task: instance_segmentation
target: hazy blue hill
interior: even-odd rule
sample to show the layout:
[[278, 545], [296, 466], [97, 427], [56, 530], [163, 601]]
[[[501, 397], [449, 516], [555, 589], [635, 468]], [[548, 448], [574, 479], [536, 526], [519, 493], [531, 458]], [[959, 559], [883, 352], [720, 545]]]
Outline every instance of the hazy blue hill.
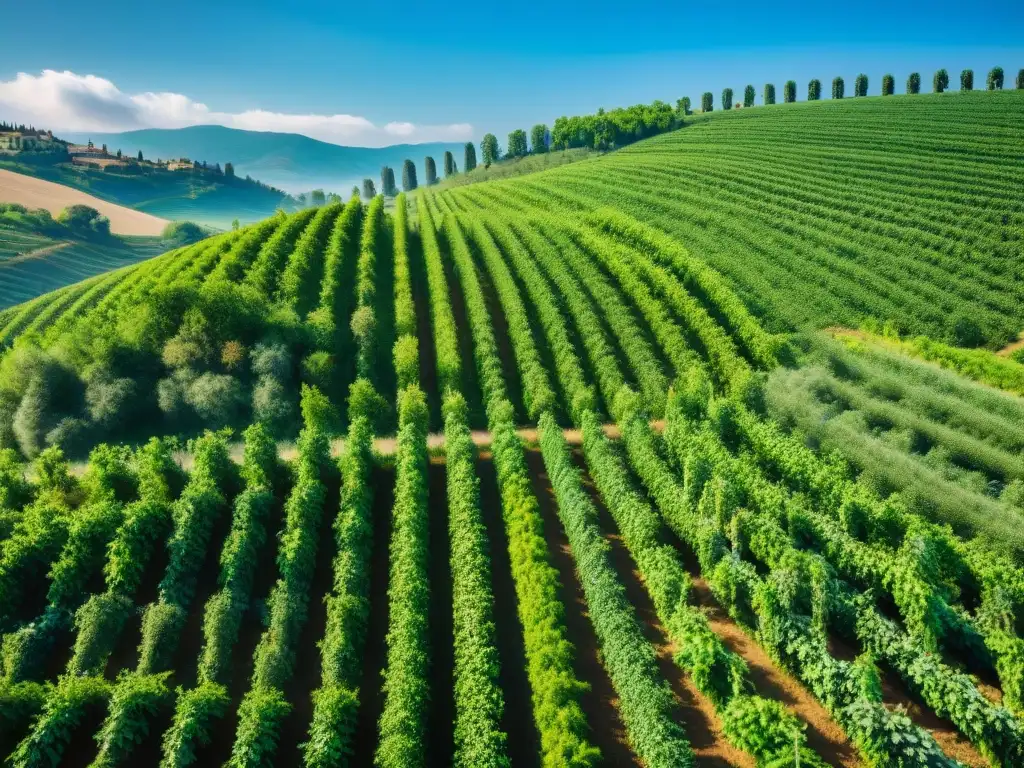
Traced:
[[408, 158], [416, 163], [418, 172], [422, 175], [424, 156], [433, 156], [440, 171], [444, 150], [452, 151], [461, 167], [463, 143], [402, 144], [379, 148], [341, 146], [313, 139], [299, 134], [247, 131], [217, 126], [195, 126], [181, 129], [149, 129], [113, 134], [68, 134], [67, 138], [76, 141], [91, 139], [97, 144], [106, 143], [112, 152], [119, 149], [132, 156], [141, 150], [145, 157], [166, 159], [182, 156], [212, 164], [232, 162], [238, 175], [247, 175], [266, 183], [295, 193], [321, 187], [347, 196], [348, 188], [369, 176], [379, 184], [380, 166], [391, 165], [400, 176], [402, 161]]

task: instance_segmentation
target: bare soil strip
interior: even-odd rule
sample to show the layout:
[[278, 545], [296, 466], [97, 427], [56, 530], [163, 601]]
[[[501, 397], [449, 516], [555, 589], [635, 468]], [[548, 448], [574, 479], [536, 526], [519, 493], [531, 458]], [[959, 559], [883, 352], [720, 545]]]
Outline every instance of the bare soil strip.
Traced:
[[429, 705], [426, 761], [428, 766], [447, 766], [452, 764], [454, 729], [454, 678], [453, 595], [449, 555], [447, 477], [443, 460], [432, 459], [428, 469], [429, 559], [430, 605], [429, 610], [430, 655], [430, 701]]
[[539, 451], [529, 450], [526, 454], [534, 492], [538, 499], [543, 520], [544, 532], [553, 563], [559, 574], [562, 587], [560, 596], [564, 606], [568, 637], [576, 649], [576, 677], [590, 683], [590, 690], [582, 696], [581, 705], [591, 729], [591, 741], [600, 749], [606, 764], [618, 766], [643, 766], [630, 747], [626, 731], [619, 712], [617, 695], [601, 660], [600, 648], [590, 619], [582, 587], [575, 570], [575, 562], [566, 536], [557, 516], [557, 503]]
[[67, 186], [7, 170], [0, 170], [0, 201], [18, 203], [32, 209], [44, 208], [56, 217], [67, 206], [79, 204], [94, 208], [109, 219], [112, 233], [126, 235], [159, 236], [169, 221], [152, 215], [103, 200], [87, 193]]

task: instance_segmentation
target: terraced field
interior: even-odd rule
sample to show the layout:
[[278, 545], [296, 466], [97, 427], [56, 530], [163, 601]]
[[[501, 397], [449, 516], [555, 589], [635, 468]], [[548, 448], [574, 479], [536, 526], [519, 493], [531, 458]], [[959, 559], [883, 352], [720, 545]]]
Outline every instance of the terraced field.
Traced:
[[[787, 105], [713, 116], [624, 150], [532, 176], [399, 197], [390, 216], [381, 197], [276, 217], [0, 313], [0, 437], [0, 629], [3, 635], [0, 735], [11, 764], [464, 765], [1010, 766], [1024, 764], [1024, 573], [1011, 487], [1019, 474], [1016, 415], [1024, 402], [890, 349], [849, 348], [813, 328], [875, 322], [948, 340], [965, 333], [994, 346], [1019, 332], [1021, 202], [1008, 193], [1019, 168], [1021, 93]], [[72, 474], [62, 452], [97, 443], [84, 476]], [[902, 474], [866, 461], [886, 450], [916, 470]], [[241, 464], [230, 433], [202, 429], [244, 426]], [[948, 490], [963, 491], [956, 505], [922, 503]], [[275, 442], [299, 434], [292, 461]], [[185, 447], [165, 437], [167, 433], [198, 435]]]

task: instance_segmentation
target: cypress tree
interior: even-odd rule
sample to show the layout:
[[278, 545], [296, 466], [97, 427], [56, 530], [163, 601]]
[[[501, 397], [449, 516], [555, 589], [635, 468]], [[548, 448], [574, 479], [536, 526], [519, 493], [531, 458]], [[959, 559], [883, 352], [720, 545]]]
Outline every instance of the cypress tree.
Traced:
[[855, 80], [855, 97], [863, 97], [867, 95], [868, 85], [868, 78], [866, 74], [860, 73]]
[[722, 94], [722, 109], [725, 110], [731, 109], [733, 106], [733, 89], [729, 88], [724, 88]]
[[531, 127], [530, 140], [530, 150], [534, 155], [548, 152], [548, 127], [544, 124], [538, 124]]
[[775, 84], [765, 84], [763, 94], [763, 100], [765, 105], [774, 105], [776, 102]]
[[390, 196], [390, 189], [388, 181], [390, 168], [387, 166], [382, 166], [381, 171], [381, 193], [385, 196]]
[[1004, 80], [1004, 73], [1002, 67], [994, 67], [989, 73], [987, 79], [987, 90], [1000, 90], [1003, 88]]
[[402, 182], [403, 191], [408, 192], [417, 189], [417, 177], [415, 165], [411, 160], [407, 159], [403, 161]]
[[388, 187], [388, 194], [393, 197], [398, 195], [398, 191], [395, 176], [393, 168], [388, 167], [387, 171]]
[[796, 83], [792, 80], [788, 80], [784, 85], [784, 103], [793, 103], [796, 99]]
[[1017, 90], [1024, 90], [1024, 67], [1017, 72], [1016, 81], [1015, 85]]
[[844, 98], [845, 85], [842, 77], [835, 77], [832, 83], [832, 99], [840, 99]]
[[943, 93], [949, 85], [949, 77], [946, 68], [938, 69], [933, 78], [933, 89], [934, 93]]
[[139, 162], [143, 162], [144, 158], [143, 159], [143, 154], [141, 150], [138, 151], [137, 160]]
[[464, 149], [464, 171], [469, 172], [475, 169], [477, 162], [475, 145], [471, 142], [466, 142]]
[[817, 79], [813, 79], [809, 82], [808, 89], [808, 101], [813, 101], [820, 100], [821, 96], [821, 81]]
[[690, 97], [682, 97], [677, 102], [677, 111], [681, 113], [684, 116], [691, 114], [691, 101]]
[[960, 88], [961, 92], [967, 92], [973, 90], [973, 86], [974, 74], [972, 69], [965, 69], [961, 71], [960, 80]]
[[894, 91], [894, 77], [890, 74], [883, 75], [882, 84], [882, 95], [885, 96], [893, 95]]
[[711, 92], [705, 92], [702, 96], [702, 112], [709, 112], [713, 111], [713, 96]]
[[921, 78], [919, 73], [915, 72], [910, 74], [907, 81], [906, 92], [909, 95], [919, 94], [921, 85]]
[[489, 133], [483, 137], [481, 144], [482, 161], [486, 169], [492, 164], [500, 159], [500, 150], [496, 138], [493, 134]]
[[450, 151], [445, 151], [443, 158], [443, 169], [445, 178], [449, 178], [450, 176], [455, 175], [457, 171], [453, 155]]
[[376, 189], [373, 180], [369, 178], [364, 178], [362, 184], [362, 197], [368, 200], [372, 200], [372, 198], [376, 196]]
[[745, 108], [751, 107], [754, 105], [755, 97], [755, 88], [751, 85], [746, 85], [744, 92], [744, 99], [743, 104]]
[[438, 179], [437, 180], [436, 164], [434, 160], [430, 155], [425, 158], [425, 182], [426, 186], [430, 186], [436, 184]]

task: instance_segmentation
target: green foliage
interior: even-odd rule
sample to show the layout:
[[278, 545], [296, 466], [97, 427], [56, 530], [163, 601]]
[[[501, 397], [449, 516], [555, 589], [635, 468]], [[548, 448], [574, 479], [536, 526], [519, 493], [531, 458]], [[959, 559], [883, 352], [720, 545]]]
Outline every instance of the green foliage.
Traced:
[[78, 236], [83, 237], [105, 238], [110, 236], [110, 223], [108, 218], [102, 215], [95, 209], [85, 205], [78, 204], [65, 207], [57, 217], [58, 222]]
[[744, 108], [748, 108], [754, 106], [755, 96], [755, 90], [753, 85], [747, 85], [744, 90], [744, 95], [743, 104]]
[[208, 744], [212, 741], [214, 725], [227, 714], [230, 702], [226, 688], [212, 683], [204, 683], [186, 692], [179, 689], [173, 722], [163, 736], [163, 757], [160, 768], [184, 768], [197, 762], [197, 749]]
[[842, 77], [835, 77], [832, 82], [832, 99], [842, 99], [844, 96], [845, 85]]
[[388, 650], [383, 682], [384, 702], [380, 718], [380, 738], [375, 759], [380, 766], [414, 766], [423, 764], [427, 724], [429, 647], [428, 634], [429, 585], [428, 571], [427, 463], [426, 442], [428, 414], [423, 393], [414, 385], [399, 392], [399, 431], [389, 571], [389, 629], [387, 637]]
[[530, 151], [534, 154], [542, 154], [548, 152], [548, 127], [544, 124], [537, 124], [532, 127], [530, 133]]
[[173, 693], [166, 685], [170, 672], [154, 675], [138, 675], [127, 672], [118, 677], [110, 700], [108, 714], [96, 736], [99, 747], [98, 754], [92, 764], [95, 768], [105, 768], [119, 765], [128, 760], [133, 750], [149, 736], [151, 722], [163, 709], [168, 709], [173, 699]]
[[90, 711], [105, 704], [110, 694], [110, 684], [98, 677], [62, 676], [53, 691], [48, 695], [39, 717], [35, 720], [29, 733], [18, 745], [8, 758], [9, 764], [16, 768], [32, 768], [38, 766], [58, 766], [76, 727]]
[[974, 76], [973, 70], [969, 69], [965, 69], [961, 71], [960, 80], [960, 88], [961, 92], [968, 92], [973, 90]]
[[117, 639], [130, 615], [136, 608], [129, 597], [109, 591], [91, 596], [76, 612], [74, 623], [77, 631], [72, 658], [68, 665], [68, 672], [75, 676], [101, 675], [114, 648]]
[[505, 156], [508, 158], [516, 158], [525, 157], [528, 153], [527, 135], [525, 131], [521, 129], [516, 129], [509, 133]]
[[881, 90], [881, 95], [886, 96], [890, 96], [894, 94], [895, 81], [893, 75], [889, 74], [885, 74], [882, 79]]
[[1018, 71], [1015, 81], [1015, 88], [1018, 90], [1024, 90], [1024, 67]]
[[487, 133], [483, 138], [481, 142], [481, 160], [486, 168], [501, 159], [501, 151], [496, 138], [492, 133]]
[[986, 83], [987, 90], [1002, 90], [1004, 82], [1004, 73], [1002, 67], [995, 67], [990, 70], [987, 76]]
[[238, 711], [238, 726], [236, 738], [230, 758], [225, 765], [231, 768], [269, 768], [275, 764], [274, 760], [281, 724], [292, 708], [282, 692], [275, 688], [261, 688], [253, 688], [243, 698]]
[[600, 644], [603, 662], [618, 695], [619, 711], [623, 719], [631, 746], [640, 759], [648, 766], [688, 765], [694, 762], [692, 750], [682, 730], [673, 718], [674, 703], [670, 690], [658, 671], [654, 654], [643, 633], [610, 561], [609, 547], [596, 524], [597, 514], [581, 483], [578, 470], [572, 462], [561, 430], [549, 412], [540, 418], [541, 444], [545, 465], [558, 501], [558, 514], [567, 535], [587, 602], [589, 616]]
[[769, 83], [764, 85], [763, 96], [763, 101], [765, 105], [772, 105], [776, 103], [776, 93], [774, 84]]
[[321, 207], [297, 242], [280, 276], [277, 287], [277, 295], [280, 303], [302, 317], [317, 305], [325, 264], [325, 251], [329, 238], [332, 234], [332, 225], [344, 209], [340, 202]]
[[722, 92], [722, 101], [721, 101], [723, 109], [733, 109], [733, 89], [729, 88], [725, 88]]
[[49, 689], [46, 685], [36, 682], [24, 682], [11, 685], [0, 685], [0, 739], [9, 744], [12, 737], [27, 730], [32, 721], [43, 708]]
[[713, 95], [709, 92], [705, 92], [702, 94], [701, 105], [701, 109], [702, 113], [707, 113], [713, 111]]
[[424, 168], [425, 186], [432, 186], [438, 182], [436, 164], [432, 157], [427, 156], [424, 161]]
[[[449, 178], [458, 172], [455, 160], [452, 152], [446, 150], [443, 156], [443, 168], [444, 178]], [[473, 146], [470, 143], [469, 146]]]
[[919, 94], [920, 90], [921, 78], [919, 73], [915, 72], [909, 75], [908, 78], [906, 88], [906, 93], [909, 95]]
[[168, 224], [164, 229], [161, 237], [173, 247], [181, 247], [193, 244], [201, 240], [207, 236], [208, 232], [199, 225], [189, 221], [176, 221]]
[[792, 103], [796, 101], [796, 90], [797, 86], [795, 81], [788, 79], [784, 85], [783, 93], [784, 103]]
[[464, 149], [464, 160], [463, 167], [465, 172], [468, 173], [476, 168], [477, 160], [475, 147], [472, 142], [467, 142]]
[[933, 93], [943, 93], [948, 88], [949, 82], [949, 76], [946, 69], [943, 68], [936, 71], [933, 77]]
[[868, 86], [868, 78], [866, 74], [860, 73], [855, 80], [855, 86], [854, 97], [862, 97], [867, 96]]
[[816, 101], [821, 99], [821, 82], [817, 79], [813, 79], [809, 81], [808, 90], [808, 94], [807, 101]]

